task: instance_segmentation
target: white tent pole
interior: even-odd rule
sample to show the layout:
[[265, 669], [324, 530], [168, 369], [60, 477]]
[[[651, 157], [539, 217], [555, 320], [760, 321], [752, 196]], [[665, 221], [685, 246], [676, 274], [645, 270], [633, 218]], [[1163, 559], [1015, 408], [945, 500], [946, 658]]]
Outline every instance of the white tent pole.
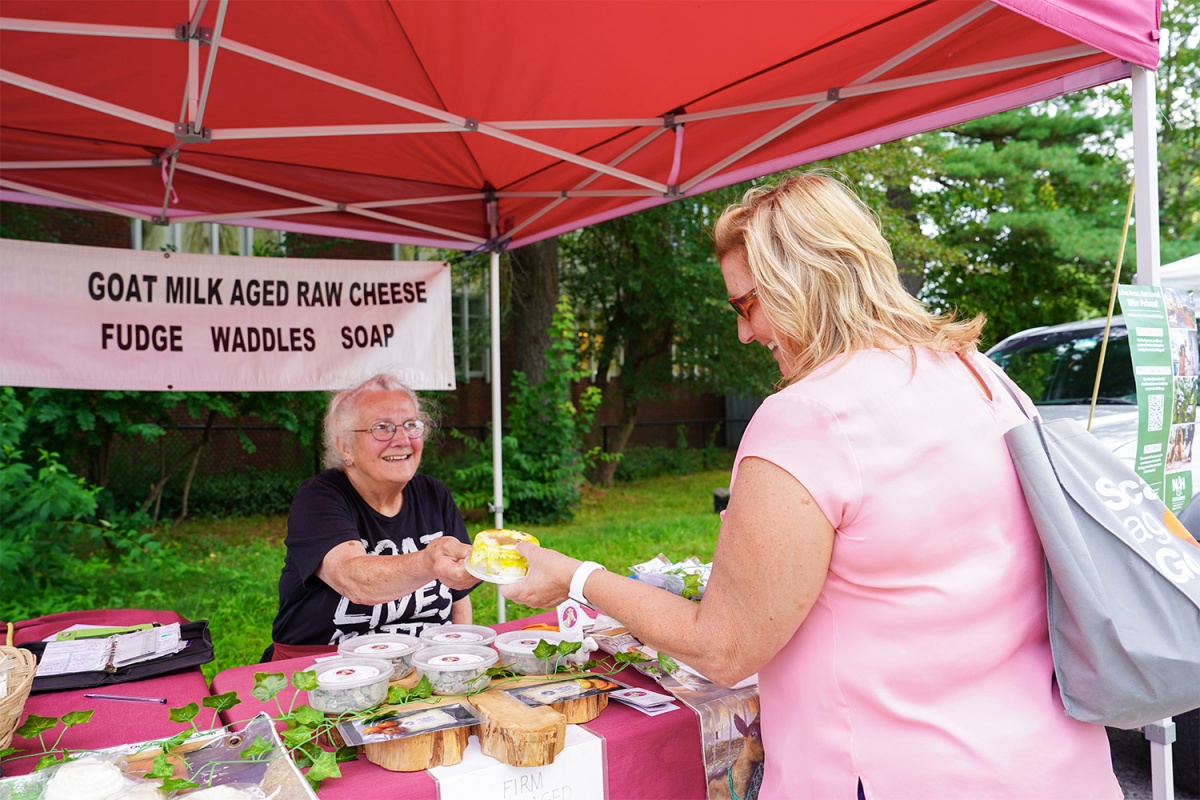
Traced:
[[[1134, 282], [1139, 285], [1161, 285], [1159, 242], [1160, 233], [1158, 200], [1155, 72], [1133, 64], [1131, 70], [1134, 159], [1136, 258], [1137, 269]], [[1145, 726], [1143, 731], [1150, 744], [1152, 800], [1175, 800], [1172, 744], [1176, 738], [1176, 728], [1170, 717]]]
[[1142, 67], [1134, 65], [1131, 72], [1132, 90], [1132, 117], [1134, 150], [1136, 263], [1135, 283], [1141, 285], [1157, 285], [1161, 284], [1160, 273], [1158, 188], [1157, 171], [1156, 106], [1155, 73]]
[[[494, 515], [494, 527], [501, 530], [504, 526], [502, 448], [500, 329], [500, 252], [496, 245], [490, 250], [489, 276], [490, 366], [492, 421], [493, 487], [493, 501], [490, 508]], [[490, 231], [494, 242], [498, 232], [498, 201], [490, 198], [487, 208]], [[506, 599], [497, 591], [497, 604], [498, 622], [506, 622]]]

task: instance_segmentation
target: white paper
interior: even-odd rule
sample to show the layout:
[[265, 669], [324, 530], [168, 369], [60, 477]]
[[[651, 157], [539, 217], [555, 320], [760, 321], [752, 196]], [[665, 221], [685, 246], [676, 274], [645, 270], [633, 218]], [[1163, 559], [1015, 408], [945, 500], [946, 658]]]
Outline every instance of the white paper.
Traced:
[[[673, 702], [662, 703], [654, 706], [642, 706], [626, 702], [624, 704], [648, 716], [655, 716], [672, 711], [677, 710], [681, 707]], [[615, 699], [620, 700], [620, 698]]]
[[108, 639], [85, 639], [77, 641], [52, 642], [48, 643], [38, 664], [35, 675], [39, 677], [72, 673], [96, 671], [104, 671], [108, 664], [112, 646]]
[[48, 642], [35, 674], [40, 677], [72, 673], [102, 671], [169, 655], [181, 650], [186, 643], [182, 641], [179, 622], [167, 625], [105, 638]]
[[113, 667], [119, 668], [130, 664], [161, 657], [175, 653], [180, 649], [180, 623], [172, 623], [167, 625], [116, 636], [116, 644], [113, 656]]

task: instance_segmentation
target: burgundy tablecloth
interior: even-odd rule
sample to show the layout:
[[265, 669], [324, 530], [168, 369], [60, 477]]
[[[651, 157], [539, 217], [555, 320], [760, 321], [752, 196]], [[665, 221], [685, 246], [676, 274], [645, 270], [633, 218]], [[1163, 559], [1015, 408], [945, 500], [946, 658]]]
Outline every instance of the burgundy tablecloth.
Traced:
[[[614, 800], [689, 798], [708, 798], [696, 713], [685, 707], [673, 712], [652, 717], [612, 701], [599, 717], [582, 726], [605, 740], [608, 797]], [[437, 786], [428, 772], [404, 773], [387, 771], [360, 756], [357, 761], [341, 764], [342, 778], [324, 781], [319, 794], [322, 800], [355, 800], [378, 796], [403, 797], [407, 800], [437, 800]], [[243, 702], [221, 715], [227, 723], [239, 727], [261, 710], [276, 714], [274, 703], [264, 703], [251, 696], [255, 672], [281, 672], [290, 677], [293, 672], [309, 669], [315, 661], [309, 657], [227, 669], [213, 677], [213, 694], [236, 691]], [[494, 626], [499, 633], [539, 622], [556, 622], [553, 612]], [[621, 681], [642, 688], [657, 689], [655, 682], [629, 668], [618, 675]], [[289, 687], [276, 697], [286, 710], [296, 692]], [[308, 702], [303, 693], [297, 702]]]
[[[45, 693], [31, 696], [25, 704], [22, 720], [30, 713], [46, 717], [60, 717], [67, 712], [95, 710], [89, 722], [68, 728], [58, 747], [71, 750], [96, 749], [171, 737], [188, 727], [169, 719], [169, 709], [199, 702], [210, 693], [200, 668], [138, 681], [93, 688]], [[4, 761], [4, 777], [30, 773], [38, 758], [21, 758], [12, 762]], [[165, 704], [86, 698], [86, 693], [144, 697], [166, 698]], [[43, 750], [36, 737], [29, 741], [14, 735], [11, 745], [25, 753], [37, 753]], [[196, 722], [202, 729], [221, 724], [219, 719], [213, 722], [211, 710], [202, 708]], [[47, 746], [52, 746], [61, 726], [44, 734]]]
[[[30, 713], [46, 717], [60, 717], [67, 712], [94, 710], [90, 722], [68, 728], [58, 747], [71, 750], [96, 749], [169, 737], [185, 729], [185, 725], [170, 721], [168, 709], [200, 701], [209, 694], [208, 686], [199, 667], [168, 675], [87, 689], [68, 690], [36, 694], [27, 699], [21, 715], [22, 723]], [[107, 609], [66, 612], [13, 623], [14, 644], [40, 640], [76, 624], [115, 626], [156, 622], [163, 624], [188, 621], [174, 611], [135, 609]], [[31, 771], [39, 759], [31, 757], [4, 762], [4, 776], [22, 775]], [[166, 698], [166, 704], [147, 703], [86, 698], [87, 693], [145, 697]], [[19, 755], [42, 752], [43, 748], [36, 737], [29, 741], [15, 734], [10, 745], [22, 751]], [[197, 722], [203, 729], [212, 725], [211, 712], [203, 708]], [[42, 734], [47, 746], [52, 746], [62, 726]]]

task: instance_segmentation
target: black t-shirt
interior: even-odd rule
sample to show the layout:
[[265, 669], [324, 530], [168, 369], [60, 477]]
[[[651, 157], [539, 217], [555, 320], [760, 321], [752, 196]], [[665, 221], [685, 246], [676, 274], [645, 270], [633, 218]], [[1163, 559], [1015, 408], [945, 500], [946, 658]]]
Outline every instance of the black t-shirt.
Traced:
[[468, 595], [471, 590], [453, 590], [435, 579], [408, 596], [374, 606], [359, 605], [349, 601], [315, 575], [326, 553], [347, 541], [361, 541], [370, 555], [395, 555], [420, 551], [433, 539], [446, 534], [470, 544], [463, 519], [448, 489], [439, 480], [417, 473], [404, 489], [402, 508], [395, 517], [386, 517], [365, 503], [342, 470], [331, 468], [304, 482], [295, 493], [289, 516], [285, 563], [279, 582], [279, 608], [272, 628], [273, 641], [291, 645], [336, 644], [348, 638], [369, 633], [404, 633], [417, 636], [424, 627], [449, 622], [452, 603]]

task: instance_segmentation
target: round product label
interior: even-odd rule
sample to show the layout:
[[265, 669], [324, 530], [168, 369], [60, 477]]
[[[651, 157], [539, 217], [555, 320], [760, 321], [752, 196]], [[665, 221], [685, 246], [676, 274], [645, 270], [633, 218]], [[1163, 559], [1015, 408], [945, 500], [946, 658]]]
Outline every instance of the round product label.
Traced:
[[431, 638], [433, 642], [442, 643], [464, 643], [482, 641], [483, 637], [479, 634], [468, 632], [448, 632], [435, 635]]
[[483, 662], [483, 657], [471, 654], [447, 654], [431, 658], [428, 663], [432, 666], [461, 667]]
[[331, 685], [368, 680], [381, 674], [381, 670], [375, 667], [366, 665], [353, 665], [330, 670], [320, 674], [319, 681], [322, 685]]
[[536, 638], [525, 638], [510, 641], [506, 643], [506, 646], [514, 650], [527, 650], [531, 651], [536, 648], [540, 640]]
[[359, 646], [354, 652], [368, 655], [375, 654], [385, 654], [389, 652], [409, 649], [407, 646], [397, 642], [380, 642]]

